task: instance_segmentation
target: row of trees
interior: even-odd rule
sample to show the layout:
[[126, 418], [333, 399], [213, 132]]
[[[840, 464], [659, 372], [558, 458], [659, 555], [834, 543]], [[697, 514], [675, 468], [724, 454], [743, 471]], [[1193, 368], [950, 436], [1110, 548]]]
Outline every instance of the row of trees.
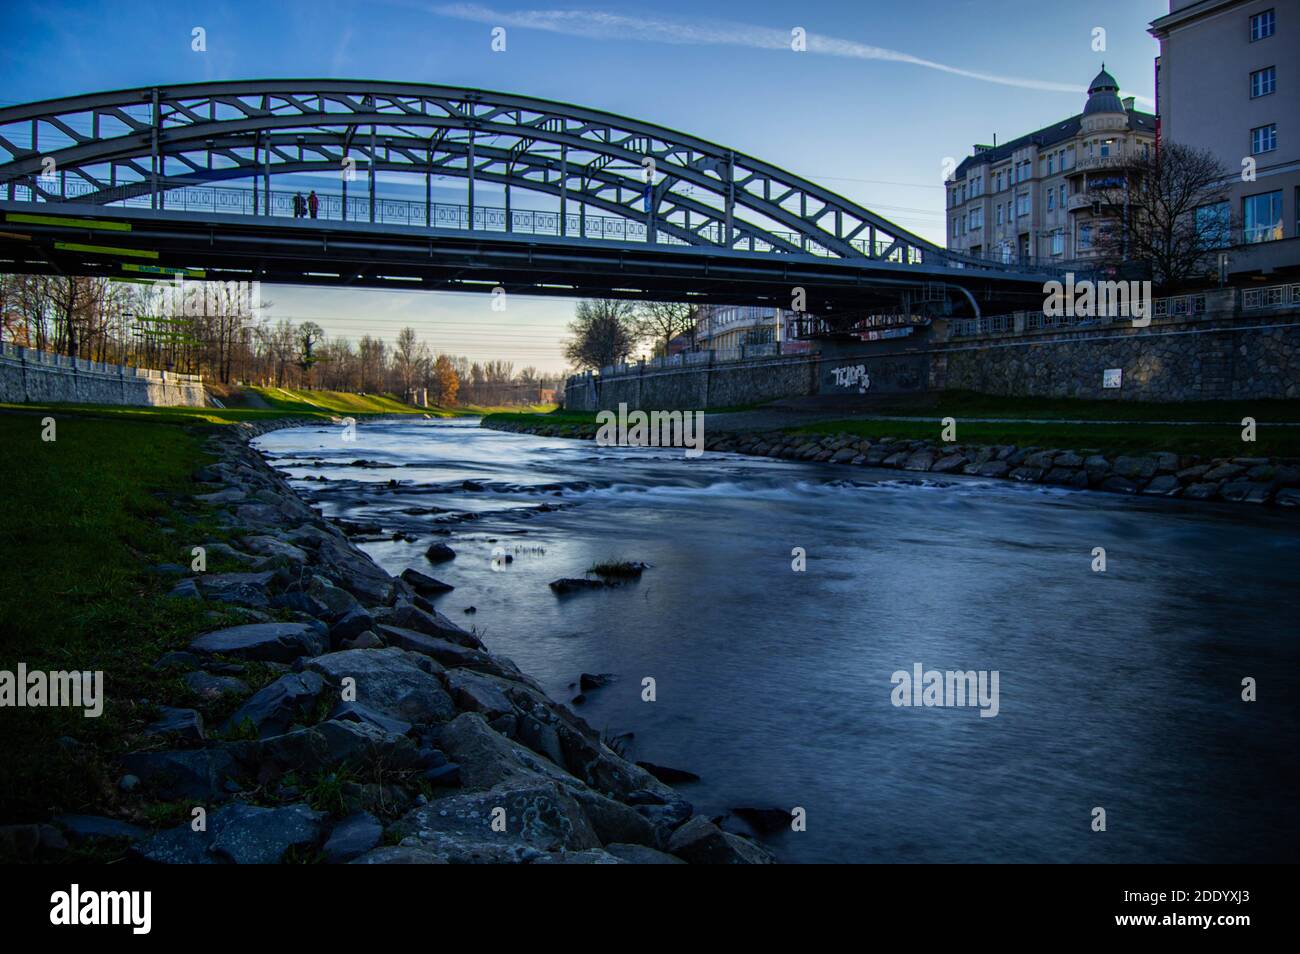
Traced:
[[240, 286], [191, 281], [182, 287], [193, 295], [178, 294], [174, 285], [115, 282], [103, 277], [0, 275], [0, 329], [4, 339], [20, 345], [96, 361], [196, 373], [213, 382], [407, 395], [413, 389], [426, 388], [429, 401], [437, 403], [510, 403], [516, 400], [535, 400], [539, 389], [557, 387], [558, 379], [528, 366], [517, 372], [512, 361], [473, 362], [465, 357], [435, 352], [412, 328], [403, 328], [392, 343], [370, 334], [355, 342], [345, 337], [330, 337], [317, 322], [263, 319], [270, 302], [254, 302]]
[[682, 334], [693, 334], [699, 317], [699, 308], [693, 304], [668, 302], [640, 302], [611, 299], [580, 300], [575, 309], [575, 316], [568, 329], [570, 336], [564, 345], [564, 355], [571, 365], [578, 369], [595, 369], [619, 363], [644, 346], [655, 356], [666, 354], [672, 339]]

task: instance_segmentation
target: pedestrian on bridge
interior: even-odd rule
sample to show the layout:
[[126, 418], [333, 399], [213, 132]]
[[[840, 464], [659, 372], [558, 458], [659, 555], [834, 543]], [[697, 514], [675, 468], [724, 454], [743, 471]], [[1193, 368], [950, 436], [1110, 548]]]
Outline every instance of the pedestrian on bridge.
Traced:
[[307, 200], [311, 218], [315, 219], [317, 217], [319, 205], [319, 200], [313, 189], [309, 195]]
[[305, 201], [301, 193], [295, 193], [293, 200], [293, 209], [294, 217], [297, 218], [304, 216], [305, 206]]

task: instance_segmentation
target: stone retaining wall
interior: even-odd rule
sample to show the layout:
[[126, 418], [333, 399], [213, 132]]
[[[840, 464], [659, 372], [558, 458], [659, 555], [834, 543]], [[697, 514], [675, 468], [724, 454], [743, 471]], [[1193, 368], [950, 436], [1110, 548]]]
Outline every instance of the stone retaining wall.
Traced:
[[181, 406], [200, 407], [206, 405], [206, 395], [201, 379], [195, 376], [101, 363], [0, 343], [0, 403], [67, 403], [148, 406]]

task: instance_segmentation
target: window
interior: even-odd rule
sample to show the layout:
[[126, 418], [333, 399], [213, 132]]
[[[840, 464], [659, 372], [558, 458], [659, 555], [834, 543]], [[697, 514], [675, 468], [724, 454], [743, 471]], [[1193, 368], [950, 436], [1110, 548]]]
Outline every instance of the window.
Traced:
[[1003, 207], [1000, 202], [997, 206], [996, 224], [1000, 226], [1004, 223], [1004, 212]]
[[1059, 203], [1061, 208], [1065, 208], [1066, 204], [1067, 188], [1066, 184], [1061, 184], [1059, 190]]
[[1257, 127], [1251, 130], [1251, 146], [1252, 154], [1259, 154], [1277, 149], [1277, 135], [1276, 124], [1270, 124], [1265, 126]]
[[1231, 245], [1230, 204], [1227, 200], [1198, 207], [1195, 211], [1195, 219], [1198, 235], [1205, 248], [1222, 248]]
[[1281, 190], [1270, 192], [1243, 198], [1244, 242], [1256, 243], [1283, 239], [1283, 215]]
[[969, 217], [969, 227], [971, 231], [980, 230], [982, 227], [982, 208], [971, 209]]
[[1273, 66], [1250, 73], [1250, 98], [1257, 98], [1274, 93], [1276, 89], [1276, 70]]
[[1054, 256], [1059, 256], [1064, 254], [1064, 232], [1060, 230], [1052, 232], [1051, 239], [1051, 254]]
[[1079, 227], [1078, 247], [1080, 251], [1092, 249], [1092, 225], [1084, 224]]
[[1016, 204], [1017, 217], [1023, 217], [1029, 215], [1031, 208], [1031, 196], [1028, 192], [1017, 195]]
[[1046, 195], [1046, 207], [1049, 212], [1055, 209], [1055, 198], [1056, 190], [1050, 186], [1048, 186], [1045, 191]]
[[1250, 42], [1255, 42], [1272, 36], [1275, 31], [1275, 12], [1272, 8], [1250, 17]]

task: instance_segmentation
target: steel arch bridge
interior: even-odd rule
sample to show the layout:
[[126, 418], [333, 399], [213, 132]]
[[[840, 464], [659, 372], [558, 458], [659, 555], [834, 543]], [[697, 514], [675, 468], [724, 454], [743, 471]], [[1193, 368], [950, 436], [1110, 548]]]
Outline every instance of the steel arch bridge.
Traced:
[[[840, 196], [754, 157], [675, 130], [597, 110], [528, 97], [466, 88], [388, 82], [278, 79], [139, 88], [0, 108], [0, 270], [108, 275], [189, 273], [209, 278], [461, 290], [503, 288], [528, 293], [782, 304], [788, 308], [794, 287], [804, 288], [806, 309], [813, 313], [892, 307], [969, 311], [1041, 295], [1043, 271], [982, 261], [943, 250]], [[272, 186], [292, 174], [331, 176], [338, 189], [321, 195], [319, 218], [296, 218], [287, 191]], [[434, 187], [452, 177], [463, 186], [464, 202], [435, 202]]]

